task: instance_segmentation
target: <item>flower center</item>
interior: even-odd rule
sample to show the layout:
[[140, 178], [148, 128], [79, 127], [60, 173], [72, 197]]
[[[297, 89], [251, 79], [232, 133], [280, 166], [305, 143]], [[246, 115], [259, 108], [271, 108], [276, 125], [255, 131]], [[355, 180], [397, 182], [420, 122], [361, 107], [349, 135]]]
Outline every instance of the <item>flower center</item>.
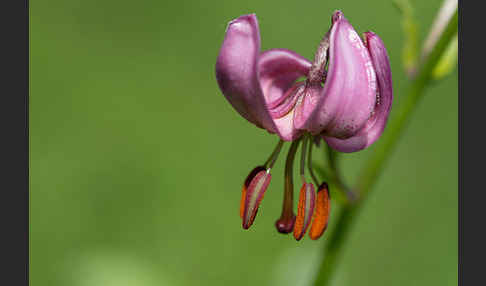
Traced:
[[297, 101], [301, 100], [304, 95], [305, 86], [305, 82], [296, 82], [291, 88], [286, 91], [284, 95], [277, 100], [268, 105], [270, 115], [275, 119], [281, 118], [288, 114], [296, 105]]

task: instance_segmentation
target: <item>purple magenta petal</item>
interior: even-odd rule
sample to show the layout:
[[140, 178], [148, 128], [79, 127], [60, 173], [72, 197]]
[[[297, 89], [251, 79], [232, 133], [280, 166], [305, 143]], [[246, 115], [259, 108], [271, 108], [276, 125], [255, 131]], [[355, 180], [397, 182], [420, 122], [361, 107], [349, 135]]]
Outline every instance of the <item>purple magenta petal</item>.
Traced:
[[283, 49], [273, 49], [260, 54], [260, 37], [257, 19], [255, 14], [241, 16], [229, 23], [216, 65], [216, 77], [220, 88], [227, 99], [242, 116], [259, 127], [266, 129], [272, 133], [278, 133], [279, 137], [287, 142], [293, 140], [300, 136], [301, 131], [295, 129], [293, 122], [293, 109], [286, 114], [282, 114], [283, 107], [275, 111], [275, 120], [270, 113], [269, 108], [275, 108], [286, 99], [285, 93], [299, 77], [307, 75], [311, 65], [309, 61], [294, 52]]
[[370, 53], [378, 82], [378, 98], [373, 115], [368, 121], [364, 128], [354, 136], [348, 139], [342, 140], [330, 137], [324, 137], [327, 143], [334, 149], [343, 152], [353, 152], [361, 150], [367, 147], [376, 141], [381, 135], [386, 125], [393, 100], [393, 94], [391, 68], [387, 52], [383, 42], [377, 35], [372, 32], [366, 32], [364, 35], [367, 47]]
[[216, 77], [220, 88], [226, 98], [235, 109], [245, 118], [259, 127], [264, 128], [271, 132], [275, 132], [276, 128], [271, 117], [268, 112], [260, 86], [257, 71], [258, 63], [258, 59], [260, 52], [260, 37], [257, 19], [255, 14], [242, 16], [230, 22], [227, 27], [225, 37], [216, 64]]
[[311, 62], [294, 52], [286, 49], [272, 49], [262, 53], [259, 59], [258, 68], [261, 87], [268, 107], [271, 108], [271, 112], [280, 138], [286, 141], [291, 141], [297, 138], [301, 135], [302, 131], [295, 129], [293, 121], [294, 115], [294, 111], [293, 106], [297, 98], [290, 90], [298, 78], [307, 75], [311, 66]]
[[322, 132], [328, 136], [343, 138], [348, 138], [356, 134], [365, 124], [371, 115], [374, 108], [376, 97], [376, 81], [375, 74], [369, 53], [359, 36], [340, 11], [336, 11], [333, 16], [333, 25], [330, 32], [329, 66], [323, 90], [319, 98], [305, 97], [304, 105], [307, 105], [307, 110], [313, 110], [306, 120], [296, 121], [298, 129], [305, 129], [314, 134], [318, 134]]
[[286, 49], [271, 49], [262, 53], [259, 59], [258, 68], [260, 82], [268, 107], [273, 108], [281, 102], [285, 91], [289, 89], [298, 78], [307, 75], [311, 66], [311, 62], [294, 52]]
[[300, 82], [295, 84], [289, 89], [285, 92], [284, 96], [281, 96], [274, 106], [275, 107], [269, 109], [270, 114], [274, 119], [283, 117], [289, 113], [294, 107], [301, 93], [305, 87], [305, 82]]

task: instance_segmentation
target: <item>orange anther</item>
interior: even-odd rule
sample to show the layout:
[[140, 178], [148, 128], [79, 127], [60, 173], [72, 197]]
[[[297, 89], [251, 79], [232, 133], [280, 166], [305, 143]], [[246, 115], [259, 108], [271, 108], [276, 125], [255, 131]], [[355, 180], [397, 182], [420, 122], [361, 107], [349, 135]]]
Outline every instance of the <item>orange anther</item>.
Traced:
[[327, 184], [323, 183], [319, 188], [317, 195], [316, 205], [316, 209], [313, 215], [311, 228], [309, 232], [309, 235], [312, 240], [316, 240], [323, 234], [327, 227], [330, 213], [330, 200], [328, 188]]
[[293, 235], [296, 240], [300, 240], [304, 235], [308, 228], [310, 223], [310, 219], [314, 210], [315, 200], [315, 191], [312, 183], [304, 183], [301, 189], [299, 199], [298, 207], [298, 211], [294, 226], [294, 230]]
[[246, 187], [247, 189], [246, 185], [243, 185], [242, 190], [242, 192], [240, 204], [240, 218], [242, 219], [243, 217], [245, 205], [246, 191]]

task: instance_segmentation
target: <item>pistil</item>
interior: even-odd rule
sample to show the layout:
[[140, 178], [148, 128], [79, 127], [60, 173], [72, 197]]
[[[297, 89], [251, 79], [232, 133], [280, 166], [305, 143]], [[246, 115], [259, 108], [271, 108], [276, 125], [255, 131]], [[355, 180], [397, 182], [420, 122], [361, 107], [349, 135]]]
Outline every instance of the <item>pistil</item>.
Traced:
[[285, 234], [292, 232], [295, 220], [295, 215], [293, 211], [293, 166], [295, 155], [301, 139], [297, 139], [299, 140], [293, 141], [289, 149], [286, 161], [285, 169], [284, 190], [284, 196], [282, 212], [280, 217], [275, 224], [278, 231]]

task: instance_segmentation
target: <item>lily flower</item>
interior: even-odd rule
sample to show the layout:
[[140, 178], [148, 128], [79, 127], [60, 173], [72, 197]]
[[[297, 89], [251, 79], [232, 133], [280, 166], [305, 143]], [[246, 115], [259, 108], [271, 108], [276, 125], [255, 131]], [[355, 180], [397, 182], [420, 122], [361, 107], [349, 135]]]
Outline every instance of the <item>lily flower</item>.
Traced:
[[[254, 125], [278, 136], [280, 140], [270, 158], [262, 165], [250, 172], [243, 185], [240, 212], [244, 229], [248, 229], [252, 224], [271, 178], [270, 172], [285, 141], [292, 141], [286, 161], [284, 204], [281, 218], [275, 223], [278, 231], [284, 233], [294, 232], [294, 237], [300, 241], [313, 219], [317, 224], [310, 232], [311, 238], [316, 239], [321, 235], [327, 225], [329, 202], [327, 183], [319, 184], [309, 167], [315, 184], [320, 186], [316, 195], [314, 185], [305, 180], [304, 170], [307, 142], [322, 137], [332, 149], [343, 152], [355, 152], [366, 148], [378, 139], [385, 128], [393, 97], [390, 65], [386, 49], [380, 38], [372, 32], [365, 32], [363, 41], [341, 12], [337, 11], [332, 14], [331, 28], [322, 39], [312, 62], [292, 51], [285, 49], [271, 49], [261, 53], [260, 34], [256, 14], [244, 15], [230, 22], [216, 62], [216, 78], [222, 93], [238, 113]], [[292, 211], [293, 194], [292, 167], [299, 141], [303, 141], [301, 167], [302, 186], [297, 217]], [[311, 155], [312, 141], [308, 148]], [[305, 77], [303, 81], [296, 80]]]

